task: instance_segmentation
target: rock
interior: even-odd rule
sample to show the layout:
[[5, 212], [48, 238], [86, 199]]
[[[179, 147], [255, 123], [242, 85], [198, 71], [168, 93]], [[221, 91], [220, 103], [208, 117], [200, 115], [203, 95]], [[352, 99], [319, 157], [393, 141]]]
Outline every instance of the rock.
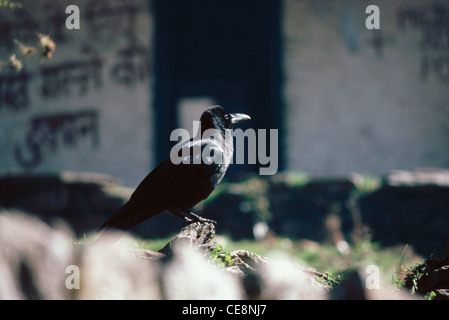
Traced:
[[[83, 300], [132, 300], [136, 299], [155, 300], [164, 298], [160, 289], [159, 282], [161, 267], [156, 260], [142, 259], [137, 258], [133, 251], [127, 246], [121, 245], [116, 243], [117, 236], [110, 232], [97, 241], [88, 244], [81, 247], [79, 257], [76, 263], [80, 271], [80, 288], [77, 290], [66, 290], [73, 293], [72, 299]], [[122, 233], [122, 236], [132, 238], [128, 235]]]
[[221, 222], [217, 227], [217, 233], [225, 233], [231, 235], [234, 239], [249, 238], [254, 238], [253, 227], [259, 221], [265, 222], [269, 229], [280, 235], [297, 238], [306, 238], [319, 241], [325, 239], [325, 233], [323, 223], [324, 217], [337, 205], [341, 216], [343, 229], [348, 233], [352, 227], [352, 218], [345, 205], [346, 200], [354, 189], [357, 182], [356, 176], [329, 178], [315, 178], [300, 186], [290, 186], [288, 176], [281, 175], [273, 179], [251, 178], [239, 183], [228, 184], [225, 190], [212, 200], [207, 202], [201, 214], [206, 217]]
[[76, 264], [76, 251], [70, 240], [73, 235], [68, 227], [59, 223], [57, 227], [53, 228], [43, 223], [38, 219], [15, 210], [0, 212], [0, 300], [23, 299], [71, 299], [71, 293], [64, 285], [67, 277], [66, 268], [71, 265]]
[[179, 233], [171, 239], [167, 245], [158, 252], [168, 255], [173, 255], [173, 248], [181, 246], [192, 248], [201, 248], [207, 251], [211, 251], [211, 241], [215, 235], [215, 227], [213, 223], [209, 222], [195, 222], [188, 225], [181, 229]]
[[271, 261], [270, 259], [248, 251], [244, 250], [236, 250], [230, 252], [231, 257], [234, 261], [234, 265], [232, 267], [238, 268], [243, 276], [244, 275], [253, 272], [259, 269], [262, 265], [270, 263]]
[[99, 225], [116, 212], [130, 196], [132, 189], [121, 187], [117, 180], [110, 176], [94, 173], [84, 173], [63, 171], [58, 173], [37, 175], [27, 174], [15, 174], [11, 173], [0, 175], [0, 208], [11, 209], [17, 209], [31, 213], [46, 222], [51, 223], [53, 219], [62, 219], [69, 223], [71, 227], [78, 235], [97, 229]]
[[426, 292], [434, 291], [438, 289], [449, 289], [449, 265], [446, 265], [442, 267], [431, 271], [426, 274], [426, 280], [422, 283], [421, 288], [422, 291], [428, 293]]
[[[300, 267], [292, 260], [271, 259], [245, 250], [236, 250], [229, 253], [234, 262], [228, 264], [224, 267], [212, 261], [209, 257], [210, 252], [216, 252], [216, 245], [213, 241], [215, 230], [213, 223], [193, 223], [183, 228], [180, 233], [171, 240], [169, 246], [164, 249], [166, 253], [147, 250], [138, 250], [131, 246], [136, 240], [130, 234], [107, 232], [96, 241], [80, 244], [73, 240], [73, 234], [67, 226], [61, 224], [51, 227], [38, 219], [20, 212], [0, 212], [0, 286], [0, 299], [181, 299], [327, 299], [331, 280], [313, 269]], [[435, 274], [438, 279], [437, 284], [446, 283], [447, 264], [437, 266]], [[346, 291], [333, 297], [346, 298], [360, 297], [361, 294]], [[441, 287], [435, 290], [437, 298], [444, 298], [447, 287]], [[119, 235], [129, 239], [117, 243], [116, 240]], [[337, 288], [341, 284], [334, 283], [332, 287]], [[218, 252], [221, 257], [227, 254]]]
[[[225, 185], [219, 193], [198, 207], [198, 213], [205, 217], [219, 221], [215, 232], [228, 234], [235, 239], [254, 238], [253, 230], [261, 231], [261, 236], [274, 234], [296, 239], [308, 239], [319, 242], [329, 240], [329, 229], [325, 222], [330, 217], [337, 217], [340, 225], [336, 229], [340, 235], [334, 242], [343, 244], [354, 235], [368, 228], [372, 231], [373, 240], [387, 246], [408, 243], [418, 253], [427, 256], [434, 250], [441, 254], [445, 250], [444, 243], [447, 237], [449, 197], [449, 169], [424, 168], [411, 171], [396, 171], [386, 176], [381, 187], [356, 199], [354, 195], [360, 189], [367, 190], [365, 178], [355, 175], [323, 178], [317, 177], [302, 177], [299, 182], [285, 174], [280, 174], [267, 179], [253, 178]], [[96, 229], [128, 200], [133, 190], [122, 186], [113, 177], [93, 173], [59, 172], [60, 173], [38, 175], [9, 173], [0, 175], [0, 208], [16, 208], [36, 215], [47, 223], [57, 218], [66, 220], [78, 236]], [[167, 237], [177, 232], [183, 222], [172, 214], [161, 213], [129, 230], [143, 238]]]
[[224, 299], [228, 300], [245, 299], [245, 293], [239, 278], [233, 274], [226, 272], [223, 268], [218, 268], [199, 251], [183, 243], [173, 248], [173, 257], [164, 264], [161, 274], [161, 281], [165, 299], [188, 300], [194, 300], [198, 299], [205, 300]]
[[328, 288], [324, 285], [316, 281], [315, 277], [311, 276], [293, 262], [294, 261], [273, 261], [270, 263], [263, 264], [256, 272], [260, 280], [261, 286], [260, 295], [257, 299], [268, 300], [317, 300], [326, 299]]
[[393, 185], [385, 185], [375, 191], [360, 198], [359, 203], [363, 224], [369, 226], [372, 231], [373, 241], [378, 241], [385, 246], [396, 245], [400, 243], [408, 243], [420, 254], [427, 256], [434, 250], [444, 254], [449, 224], [449, 216], [446, 211], [449, 206], [449, 187], [432, 184], [433, 185]]
[[210, 219], [221, 222], [216, 226], [217, 230], [217, 233], [226, 234], [230, 234], [234, 239], [253, 238], [252, 229], [256, 221], [256, 212], [248, 204], [244, 196], [239, 194], [235, 194], [224, 192], [219, 195], [212, 201], [204, 205], [201, 215]]
[[440, 168], [418, 168], [411, 171], [396, 170], [387, 175], [384, 179], [384, 184], [388, 186], [393, 186], [397, 187], [402, 186], [414, 187], [421, 186], [430, 186], [432, 185], [442, 187], [449, 187], [449, 170]]
[[160, 260], [166, 257], [167, 255], [163, 253], [150, 250], [146, 249], [134, 249], [134, 254], [139, 258], [151, 260]]
[[434, 299], [432, 300], [449, 300], [449, 289], [437, 289], [436, 291], [435, 289], [435, 294], [436, 294]]
[[303, 186], [297, 187], [292, 187], [284, 182], [275, 183], [270, 186], [269, 193], [270, 208], [274, 218], [269, 223], [269, 227], [277, 234], [298, 239], [304, 238], [316, 241], [322, 241], [326, 239], [326, 233], [324, 224], [325, 218], [328, 214], [334, 211], [339, 215], [342, 223], [342, 229], [345, 233], [349, 233], [353, 227], [352, 217], [345, 204], [351, 192], [355, 187], [355, 183], [349, 178], [323, 179], [314, 179]]
[[404, 287], [407, 288], [413, 292], [417, 292], [423, 296], [433, 291], [439, 299], [443, 299], [447, 292], [443, 290], [449, 290], [449, 261], [446, 257], [445, 259], [431, 258], [432, 259], [427, 259], [421, 264], [413, 268], [413, 271], [407, 274], [404, 283]]
[[363, 280], [358, 271], [354, 270], [348, 273], [345, 277], [338, 286], [337, 286], [330, 291], [330, 298], [334, 300], [366, 300], [367, 296], [365, 290], [365, 284]]
[[[254, 253], [244, 250], [236, 250], [228, 253], [218, 252], [216, 256], [224, 261], [227, 253], [233, 261], [220, 269], [234, 278], [226, 281], [232, 284], [230, 290], [241, 299], [243, 293], [233, 287], [236, 278], [247, 298], [256, 299], [323, 299], [329, 287], [316, 280], [325, 278], [325, 276], [309, 269], [300, 268], [293, 263], [281, 263]], [[165, 284], [176, 292], [170, 298], [182, 299], [194, 297], [208, 298], [215, 297], [211, 288], [220, 286], [215, 280], [207, 280], [212, 283], [205, 285], [201, 276], [194, 280], [196, 272], [208, 279], [207, 270], [213, 264], [208, 256], [218, 245], [212, 241], [216, 231], [213, 223], [192, 223], [183, 228], [178, 235], [172, 238], [168, 244], [158, 252], [154, 252], [146, 250], [134, 250], [140, 258], [154, 260], [167, 260], [172, 269], [165, 274]], [[188, 288], [195, 287], [199, 290], [199, 285], [204, 287], [201, 291], [210, 292], [205, 295], [193, 289], [187, 296], [179, 296], [179, 280]], [[168, 274], [180, 273], [175, 282]], [[187, 264], [189, 272], [183, 271], [180, 265]], [[223, 275], [216, 274], [215, 277], [221, 278]], [[225, 298], [227, 294], [219, 296]]]

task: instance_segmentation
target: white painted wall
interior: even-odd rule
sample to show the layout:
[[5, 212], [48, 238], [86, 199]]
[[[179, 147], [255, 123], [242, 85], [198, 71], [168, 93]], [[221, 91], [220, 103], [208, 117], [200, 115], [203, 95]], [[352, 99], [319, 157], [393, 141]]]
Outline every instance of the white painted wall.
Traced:
[[[284, 14], [285, 73], [286, 77], [284, 92], [288, 116], [287, 120], [288, 136], [287, 141], [289, 169], [316, 174], [337, 174], [355, 172], [378, 174], [394, 169], [408, 169], [425, 166], [445, 167], [449, 165], [449, 120], [448, 115], [449, 97], [448, 84], [439, 81], [435, 73], [430, 73], [425, 80], [420, 78], [421, 40], [421, 29], [412, 27], [401, 28], [398, 24], [398, 12], [406, 7], [419, 8], [429, 6], [439, 1], [420, 1], [322, 1], [286, 0]], [[389, 38], [380, 58], [368, 41], [375, 33], [365, 28], [365, 7], [370, 4], [377, 4], [380, 9], [382, 35]], [[349, 44], [358, 44], [358, 50], [351, 52]]]
[[[113, 175], [121, 179], [124, 184], [134, 186], [148, 173], [152, 164], [151, 150], [152, 146], [151, 117], [151, 51], [152, 17], [147, 1], [126, 1], [112, 0], [89, 1], [75, 1], [81, 10], [80, 30], [66, 30], [65, 25], [65, 8], [70, 2], [64, 1], [25, 1], [23, 10], [26, 16], [20, 16], [20, 11], [7, 12], [4, 8], [0, 11], [2, 23], [25, 22], [30, 21], [38, 26], [37, 30], [25, 27], [24, 32], [31, 33], [31, 39], [36, 31], [48, 32], [58, 45], [53, 59], [42, 63], [33, 58], [25, 61], [25, 68], [22, 72], [30, 73], [32, 77], [25, 91], [30, 103], [20, 111], [6, 104], [0, 105], [0, 170], [28, 171], [35, 173], [64, 170], [100, 172]], [[30, 122], [35, 116], [69, 115], [86, 109], [98, 111], [98, 144], [92, 144], [92, 136], [79, 134], [75, 135], [76, 145], [71, 146], [64, 141], [61, 127], [50, 135], [57, 140], [55, 150], [49, 150], [48, 145], [40, 138], [40, 160], [30, 168], [25, 169], [18, 161], [14, 150], [18, 145], [27, 157], [32, 157], [31, 149], [26, 147], [26, 137], [30, 130]], [[61, 76], [68, 75], [68, 90], [46, 98], [41, 92], [46, 80], [42, 73], [43, 68], [60, 66]], [[98, 87], [91, 77], [86, 83], [85, 95], [80, 93], [83, 82], [75, 79], [84, 70], [67, 67], [67, 63], [80, 62], [88, 62], [93, 58], [97, 58], [101, 63], [101, 69], [93, 70], [101, 81]], [[124, 83], [112, 74], [119, 64], [131, 66], [130, 82]], [[123, 51], [134, 46], [139, 47], [143, 52], [134, 51], [135, 55], [123, 60]], [[4, 68], [0, 73], [0, 77], [9, 74], [18, 75]], [[81, 51], [86, 47], [96, 54], [86, 54]], [[2, 57], [8, 57], [10, 50], [1, 50]], [[65, 39], [58, 40], [56, 32], [62, 32]], [[35, 130], [33, 136], [44, 133], [43, 130]], [[126, 11], [135, 8], [136, 14]], [[127, 75], [121, 68], [122, 78]], [[22, 34], [14, 33], [11, 38]], [[140, 72], [136, 76], [133, 72]]]
[[[421, 59], [424, 54], [421, 44], [422, 26], [400, 28], [398, 13], [405, 8], [427, 8], [435, 3], [447, 3], [443, 1], [385, 0], [373, 1], [331, 0], [327, 1], [303, 0], [284, 0], [283, 41], [285, 48], [285, 76], [284, 99], [287, 110], [287, 151], [288, 169], [327, 175], [354, 172], [377, 174], [396, 169], [408, 169], [425, 166], [448, 167], [449, 160], [448, 84], [441, 81], [433, 69], [425, 80], [421, 78]], [[35, 31], [51, 34], [58, 46], [53, 59], [42, 63], [33, 59], [27, 60], [24, 72], [33, 76], [28, 83], [24, 83], [29, 104], [19, 109], [5, 102], [7, 91], [0, 89], [0, 170], [28, 171], [35, 173], [64, 170], [100, 172], [113, 175], [121, 179], [125, 185], [136, 186], [155, 164], [152, 157], [153, 144], [152, 91], [152, 53], [153, 17], [148, 1], [130, 0], [76, 0], [81, 12], [81, 30], [65, 30], [65, 8], [72, 1], [28, 1], [24, 2], [24, 15], [0, 8], [0, 60], [12, 53], [4, 44], [17, 37], [23, 41], [33, 39]], [[58, 139], [54, 150], [49, 149], [47, 143], [42, 142], [40, 160], [31, 168], [25, 169], [17, 160], [15, 150], [19, 148], [31, 152], [25, 145], [32, 118], [42, 116], [72, 114], [86, 109], [98, 112], [98, 144], [93, 144], [90, 134], [78, 136], [77, 145], [71, 146], [63, 142], [60, 130], [52, 135]], [[46, 83], [42, 73], [45, 68], [63, 66], [71, 62], [89, 62], [91, 58], [99, 58], [103, 66], [96, 75], [102, 81], [98, 87], [93, 80], [88, 80], [85, 94], [79, 94], [80, 81], [69, 79], [69, 90], [47, 98], [42, 93], [42, 88]], [[377, 4], [381, 11], [381, 34], [389, 39], [381, 57], [368, 42], [375, 32], [365, 29], [365, 7], [370, 4]], [[118, 82], [112, 71], [120, 63], [125, 63], [144, 72], [128, 85]], [[122, 60], [121, 53], [131, 45], [140, 46], [145, 56], [136, 55], [132, 60]], [[4, 86], [6, 75], [19, 76], [4, 69], [0, 74]], [[96, 55], [81, 53], [84, 46], [95, 50]], [[9, 25], [16, 26], [15, 33], [7, 34], [4, 28]], [[448, 54], [431, 49], [435, 56]], [[136, 15], [129, 15], [129, 8], [136, 8]]]

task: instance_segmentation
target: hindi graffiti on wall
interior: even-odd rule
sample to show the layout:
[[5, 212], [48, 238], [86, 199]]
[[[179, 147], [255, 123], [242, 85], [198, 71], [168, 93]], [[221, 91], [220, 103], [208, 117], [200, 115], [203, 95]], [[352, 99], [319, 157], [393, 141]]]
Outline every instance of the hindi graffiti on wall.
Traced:
[[397, 11], [397, 22], [399, 27], [404, 28], [408, 27], [417, 28], [421, 31], [421, 39], [420, 43], [421, 57], [421, 78], [426, 79], [433, 74], [440, 82], [449, 83], [449, 4], [438, 4], [436, 3], [427, 5], [404, 7]]
[[93, 149], [99, 145], [99, 117], [98, 112], [94, 109], [77, 111], [57, 114], [41, 115], [31, 118], [28, 130], [25, 136], [25, 142], [16, 144], [14, 152], [15, 159], [22, 168], [31, 169], [42, 163], [46, 156], [56, 152], [63, 147], [76, 147], [82, 139], [90, 139]]
[[118, 57], [117, 61], [110, 69], [111, 80], [120, 85], [131, 86], [135, 85], [137, 82], [141, 82], [145, 80], [150, 69], [149, 52], [144, 46], [133, 44], [117, 51], [116, 57]]
[[[86, 95], [91, 88], [100, 88], [102, 84], [102, 79], [101, 75], [102, 69], [102, 61], [98, 56], [95, 49], [91, 47], [83, 47], [82, 52], [91, 54], [91, 57], [86, 60], [71, 61], [56, 65], [41, 68], [40, 74], [42, 78], [42, 82], [41, 93], [44, 98], [51, 98], [61, 96], [66, 96], [72, 94]], [[72, 90], [75, 86], [77, 90]]]
[[0, 75], [0, 111], [4, 109], [16, 112], [21, 111], [28, 108], [30, 104], [28, 93], [28, 83], [30, 79], [31, 75], [25, 72], [19, 73], [12, 73], [4, 75]]
[[[80, 0], [75, 4], [80, 8], [81, 28], [70, 30], [65, 27], [68, 15], [66, 11], [67, 4], [46, 0], [36, 2], [24, 0], [22, 9], [0, 11], [0, 60], [18, 51], [16, 39], [26, 45], [32, 45], [37, 41], [36, 36], [37, 32], [50, 35], [57, 47], [54, 59], [42, 64], [27, 60], [24, 69], [19, 72], [5, 67], [0, 71], [0, 129], [2, 121], [15, 121], [19, 119], [25, 126], [15, 126], [9, 146], [4, 146], [12, 162], [27, 170], [38, 169], [59, 152], [66, 149], [87, 151], [90, 145], [93, 151], [100, 147], [100, 111], [106, 107], [94, 102], [95, 107], [66, 110], [64, 101], [71, 105], [86, 105], [85, 99], [95, 92], [113, 90], [115, 85], [130, 88], [146, 81], [150, 75], [150, 44], [137, 35], [139, 15], [148, 12], [148, 4], [138, 0]], [[4, 113], [9, 117], [1, 117]]]

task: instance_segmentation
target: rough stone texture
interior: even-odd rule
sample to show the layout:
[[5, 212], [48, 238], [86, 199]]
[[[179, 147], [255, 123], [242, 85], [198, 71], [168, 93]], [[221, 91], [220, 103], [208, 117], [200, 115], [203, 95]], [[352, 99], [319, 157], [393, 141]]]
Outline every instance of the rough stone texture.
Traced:
[[434, 291], [436, 295], [434, 299], [435, 300], [449, 300], [449, 289], [438, 289]]
[[[0, 216], [0, 299], [186, 299], [190, 300], [201, 299], [345, 299], [363, 298], [374, 299], [410, 299], [408, 294], [391, 295], [391, 289], [385, 289], [375, 293], [365, 289], [363, 278], [354, 277], [340, 284], [334, 283], [330, 294], [330, 278], [312, 269], [298, 266], [295, 261], [272, 259], [243, 250], [237, 250], [230, 253], [235, 262], [231, 266], [222, 267], [207, 257], [215, 247], [213, 243], [214, 225], [193, 223], [185, 227], [170, 242], [170, 254], [137, 249], [131, 245], [137, 240], [126, 233], [107, 232], [100, 239], [85, 243], [78, 243], [73, 240], [73, 234], [66, 225], [49, 226], [38, 219], [17, 211], [2, 211]], [[437, 297], [443, 297], [447, 286], [436, 291]], [[125, 239], [116, 243], [119, 236]], [[71, 271], [74, 267], [78, 269], [78, 273]], [[438, 270], [440, 275], [446, 274]]]
[[247, 203], [246, 198], [242, 195], [225, 192], [217, 196], [212, 202], [205, 205], [201, 214], [210, 219], [221, 222], [217, 226], [217, 233], [227, 233], [232, 234], [233, 237], [237, 239], [246, 238], [253, 238], [252, 227], [256, 219], [256, 212], [251, 208], [246, 209], [245, 207]]
[[120, 185], [117, 180], [110, 176], [92, 173], [67, 172], [63, 171], [56, 174], [37, 175], [17, 174], [7, 174], [0, 176], [0, 208], [17, 208], [37, 215], [46, 222], [50, 222], [54, 219], [62, 219], [68, 222], [77, 234], [81, 234], [97, 228], [105, 220], [116, 212], [130, 196], [131, 190]]
[[441, 168], [420, 168], [413, 170], [409, 171], [401, 170], [397, 170], [392, 172], [384, 178], [386, 185], [400, 187], [433, 186], [445, 187], [449, 187], [449, 170]]
[[213, 246], [211, 242], [215, 235], [215, 228], [213, 223], [205, 222], [206, 223], [194, 222], [196, 223], [189, 224], [183, 228], [181, 230], [177, 235], [173, 237], [167, 245], [162, 248], [159, 252], [169, 256], [173, 254], [174, 247], [186, 246], [192, 248], [201, 248], [210, 251]]
[[404, 286], [410, 290], [418, 293], [424, 296], [432, 291], [435, 295], [434, 300], [449, 300], [449, 256], [443, 259], [433, 258], [426, 259], [422, 264], [417, 266], [410, 272], [406, 275]]
[[449, 184], [449, 171], [442, 169], [421, 169], [408, 172], [395, 172], [385, 177], [382, 187], [376, 191], [361, 198], [359, 203], [362, 214], [363, 223], [369, 226], [373, 232], [373, 240], [378, 241], [385, 245], [391, 245], [401, 243], [408, 243], [418, 252], [428, 256], [434, 249], [440, 254], [444, 253], [446, 240], [449, 232]]
[[71, 291], [65, 289], [66, 273], [66, 267], [75, 263], [77, 254], [70, 241], [71, 231], [61, 224], [56, 230], [37, 219], [18, 211], [0, 212], [0, 300], [11, 299], [71, 299]]
[[349, 232], [352, 228], [352, 220], [351, 215], [345, 204], [355, 186], [353, 182], [347, 178], [335, 178], [333, 179], [319, 179], [313, 180], [304, 186], [298, 187], [292, 187], [283, 182], [272, 184], [269, 191], [270, 209], [271, 209], [273, 218], [269, 222], [269, 226], [275, 233], [295, 238], [305, 238], [319, 241], [326, 238], [326, 233], [324, 222], [327, 215], [333, 212], [337, 212], [343, 224], [342, 227], [344, 231]]
[[[449, 205], [449, 169], [421, 169], [408, 172], [395, 172], [384, 177], [378, 188], [357, 198], [353, 195], [359, 193], [361, 183], [355, 175], [324, 178], [309, 178], [308, 182], [295, 186], [287, 177], [282, 175], [268, 179], [253, 178], [254, 186], [245, 182], [228, 184], [221, 193], [205, 204], [194, 209], [196, 213], [219, 222], [216, 228], [217, 233], [229, 235], [236, 239], [253, 238], [253, 226], [260, 221], [265, 223], [269, 232], [293, 238], [321, 241], [330, 239], [329, 216], [336, 222], [340, 240], [350, 241], [354, 232], [364, 226], [371, 228], [373, 239], [386, 246], [408, 243], [420, 254], [428, 255], [434, 250], [443, 254], [448, 233], [449, 219], [448, 211]], [[0, 208], [17, 208], [37, 215], [47, 223], [58, 217], [67, 221], [79, 236], [97, 229], [102, 222], [114, 214], [131, 195], [133, 189], [123, 188], [113, 177], [97, 174], [63, 172], [52, 175], [15, 175], [11, 174], [0, 176]], [[173, 215], [162, 213], [129, 230], [144, 238], [158, 238], [176, 234], [182, 226], [182, 221]]]
[[[316, 299], [325, 297], [324, 287], [317, 283], [312, 276], [291, 265], [281, 269], [268, 259], [252, 253], [240, 250], [231, 254], [236, 260], [235, 266], [228, 269], [219, 266], [206, 257], [213, 247], [211, 242], [214, 232], [214, 225], [194, 223], [187, 226], [170, 242], [170, 250], [168, 254], [151, 252], [147, 250], [137, 250], [116, 241], [118, 236], [129, 237], [126, 233], [118, 233], [109, 232], [92, 242], [77, 245], [72, 239], [73, 235], [69, 228], [60, 225], [55, 229], [38, 220], [20, 212], [8, 212], [2, 211], [0, 218], [0, 299], [245, 299], [249, 297], [244, 280], [248, 273], [257, 275], [258, 297], [274, 299], [293, 298]], [[79, 268], [78, 280], [74, 280], [75, 273], [67, 272], [69, 266]], [[281, 279], [276, 270], [283, 270]], [[236, 266], [241, 272], [235, 272]], [[74, 288], [70, 284], [79, 286]]]

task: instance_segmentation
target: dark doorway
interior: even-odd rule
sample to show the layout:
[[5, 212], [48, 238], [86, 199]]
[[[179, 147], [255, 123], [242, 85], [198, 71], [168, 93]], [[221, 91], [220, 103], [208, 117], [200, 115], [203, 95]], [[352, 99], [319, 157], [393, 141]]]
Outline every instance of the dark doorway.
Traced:
[[[188, 98], [205, 98], [221, 105], [231, 112], [243, 112], [251, 115], [252, 119], [243, 129], [250, 127], [256, 129], [279, 129], [279, 170], [284, 168], [283, 129], [283, 106], [281, 96], [281, 20], [282, 0], [153, 0], [153, 7], [155, 18], [155, 54], [154, 58], [155, 96], [153, 103], [155, 120], [156, 153], [155, 160], [159, 162], [166, 158], [170, 150], [169, 136], [173, 129], [180, 127], [180, 102]], [[240, 170], [256, 170], [259, 166], [232, 166], [234, 173]], [[185, 108], [191, 108], [186, 103]]]

